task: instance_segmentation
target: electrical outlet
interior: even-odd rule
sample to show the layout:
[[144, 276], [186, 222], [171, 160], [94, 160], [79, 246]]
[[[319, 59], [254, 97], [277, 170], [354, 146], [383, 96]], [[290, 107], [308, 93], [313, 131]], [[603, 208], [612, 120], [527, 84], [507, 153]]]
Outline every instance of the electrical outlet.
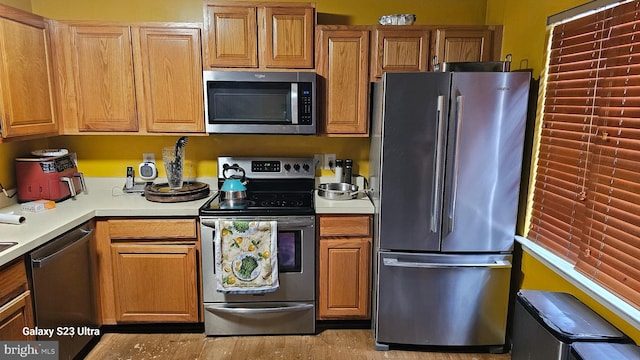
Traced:
[[323, 161], [324, 157], [323, 154], [315, 154], [314, 157], [314, 169], [321, 169], [323, 165]]
[[324, 154], [324, 164], [323, 169], [328, 170], [333, 170], [335, 167], [336, 158], [336, 154]]

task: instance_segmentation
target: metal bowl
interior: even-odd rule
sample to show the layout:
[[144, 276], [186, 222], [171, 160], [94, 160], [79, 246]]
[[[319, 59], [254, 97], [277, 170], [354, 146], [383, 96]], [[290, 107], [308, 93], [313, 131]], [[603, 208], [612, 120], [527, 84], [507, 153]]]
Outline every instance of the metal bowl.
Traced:
[[319, 185], [318, 189], [318, 195], [323, 198], [331, 200], [348, 200], [356, 198], [360, 192], [357, 185], [346, 183], [325, 183]]

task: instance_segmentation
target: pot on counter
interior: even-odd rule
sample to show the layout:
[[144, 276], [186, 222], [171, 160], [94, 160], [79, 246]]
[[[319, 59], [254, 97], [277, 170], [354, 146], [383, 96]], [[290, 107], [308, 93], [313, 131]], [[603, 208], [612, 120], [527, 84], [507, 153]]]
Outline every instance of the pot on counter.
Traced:
[[[246, 186], [247, 182], [244, 169], [237, 165], [230, 165], [232, 166], [225, 167], [223, 171], [223, 176], [225, 180], [220, 190], [220, 195], [222, 200], [227, 201], [235, 201], [244, 200], [246, 197]], [[235, 175], [227, 176], [227, 172], [231, 170], [235, 171]], [[240, 175], [237, 173], [239, 172], [243, 173]]]
[[359, 189], [358, 185], [347, 183], [323, 183], [318, 186], [317, 190], [320, 197], [331, 200], [348, 200], [357, 198], [360, 193], [365, 193], [369, 189]]

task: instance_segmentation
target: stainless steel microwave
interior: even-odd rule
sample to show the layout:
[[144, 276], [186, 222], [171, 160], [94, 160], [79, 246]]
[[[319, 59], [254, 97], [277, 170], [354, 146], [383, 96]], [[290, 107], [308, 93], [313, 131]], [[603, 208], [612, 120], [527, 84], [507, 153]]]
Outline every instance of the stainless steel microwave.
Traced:
[[316, 134], [316, 74], [312, 72], [255, 72], [233, 71], [203, 71], [205, 103], [205, 128], [208, 133], [247, 134]]

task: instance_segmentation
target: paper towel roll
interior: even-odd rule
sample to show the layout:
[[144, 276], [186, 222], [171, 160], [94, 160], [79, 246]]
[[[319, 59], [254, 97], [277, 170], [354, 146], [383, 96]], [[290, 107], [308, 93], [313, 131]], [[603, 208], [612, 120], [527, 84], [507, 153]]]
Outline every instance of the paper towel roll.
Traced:
[[23, 216], [10, 213], [6, 214], [0, 214], [0, 223], [15, 224], [20, 224], [26, 221], [26, 218]]

